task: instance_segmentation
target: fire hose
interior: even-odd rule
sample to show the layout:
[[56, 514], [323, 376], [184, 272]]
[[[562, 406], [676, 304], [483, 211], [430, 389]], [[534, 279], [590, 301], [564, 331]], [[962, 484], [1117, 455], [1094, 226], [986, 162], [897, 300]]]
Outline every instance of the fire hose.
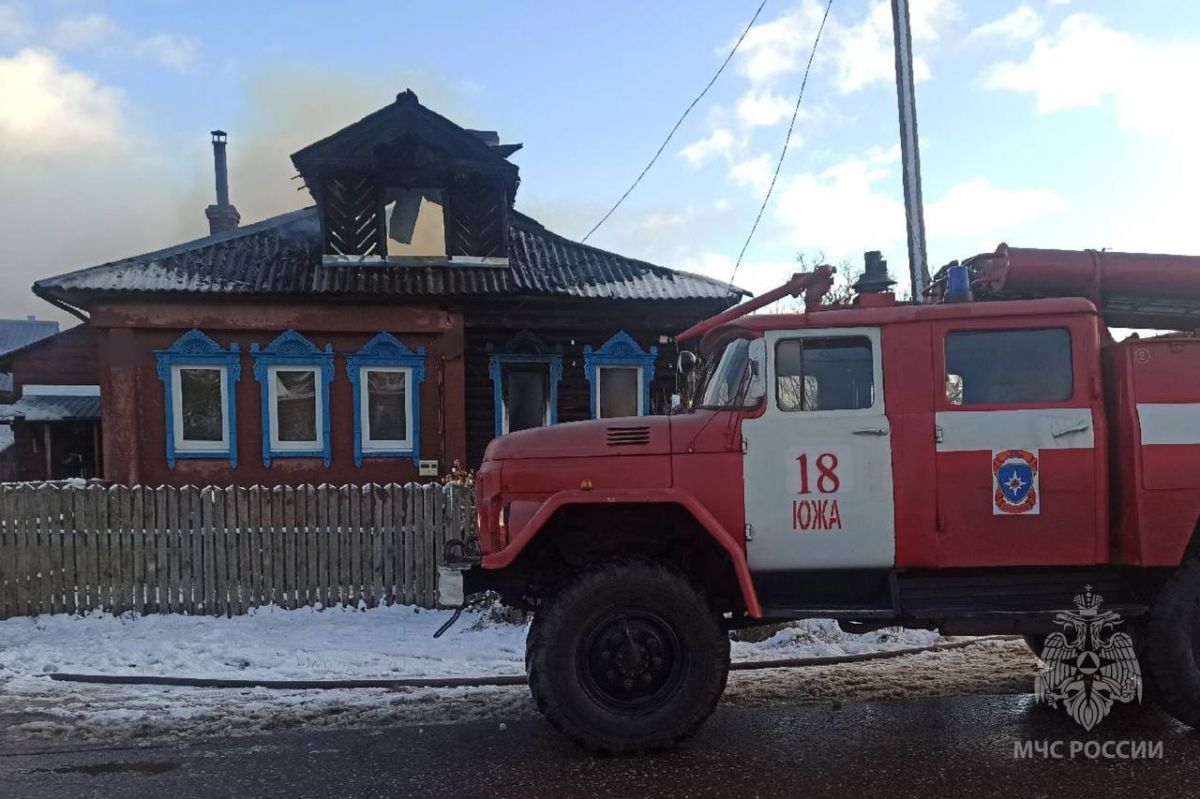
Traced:
[[[57, 681], [114, 685], [139, 685], [235, 689], [261, 688], [289, 690], [314, 690], [380, 688], [452, 688], [526, 685], [526, 675], [506, 675], [467, 677], [431, 677], [390, 679], [300, 680], [240, 679], [143, 675], [107, 675], [52, 673], [49, 679]], [[1021, 640], [1019, 636], [987, 636], [926, 646], [853, 654], [737, 662], [730, 664], [730, 671], [746, 671], [779, 668], [797, 668], [846, 664], [903, 657], [929, 652], [958, 649], [989, 641]]]

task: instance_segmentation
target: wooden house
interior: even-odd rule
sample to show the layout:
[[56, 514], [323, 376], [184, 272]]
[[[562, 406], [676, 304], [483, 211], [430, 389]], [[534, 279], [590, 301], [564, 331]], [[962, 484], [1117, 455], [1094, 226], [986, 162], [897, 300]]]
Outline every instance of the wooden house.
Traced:
[[738, 301], [744, 293], [718, 281], [610, 253], [560, 236], [514, 208], [519, 168], [508, 159], [521, 145], [502, 144], [495, 132], [464, 129], [420, 104], [407, 90], [393, 103], [291, 156], [316, 205], [244, 226], [229, 199], [225, 171], [225, 135], [216, 130], [217, 202], [206, 210], [212, 234], [195, 241], [37, 281], [35, 294], [82, 319], [84, 324], [0, 360], [0, 369], [12, 368], [17, 393], [25, 384], [94, 386], [98, 397], [100, 477], [126, 484], [271, 484], [405, 481], [444, 473], [455, 462], [477, 466], [489, 441], [499, 434], [542, 424], [665, 412], [676, 389], [672, 334]]

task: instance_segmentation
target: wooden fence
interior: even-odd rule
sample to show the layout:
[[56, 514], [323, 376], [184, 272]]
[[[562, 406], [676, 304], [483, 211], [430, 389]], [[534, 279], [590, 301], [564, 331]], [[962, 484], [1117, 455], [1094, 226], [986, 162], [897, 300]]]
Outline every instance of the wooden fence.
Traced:
[[0, 618], [90, 611], [235, 615], [257, 606], [352, 606], [402, 603], [433, 607], [437, 567], [447, 540], [465, 538], [474, 525], [472, 491], [464, 486], [396, 485], [265, 487], [70, 487], [18, 484], [0, 486]]

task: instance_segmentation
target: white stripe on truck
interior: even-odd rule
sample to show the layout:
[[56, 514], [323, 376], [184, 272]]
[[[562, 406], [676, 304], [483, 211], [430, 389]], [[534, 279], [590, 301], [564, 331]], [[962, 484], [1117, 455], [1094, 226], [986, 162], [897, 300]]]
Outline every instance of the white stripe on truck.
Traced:
[[1160, 444], [1200, 444], [1200, 403], [1174, 403], [1168, 404], [1138, 403], [1137, 410], [1141, 432], [1141, 441], [1143, 445]]
[[1094, 448], [1094, 434], [1091, 410], [1087, 408], [1050, 408], [995, 411], [940, 411], [935, 414], [939, 433], [937, 452], [990, 451], [1009, 449], [1023, 449], [1028, 450]]

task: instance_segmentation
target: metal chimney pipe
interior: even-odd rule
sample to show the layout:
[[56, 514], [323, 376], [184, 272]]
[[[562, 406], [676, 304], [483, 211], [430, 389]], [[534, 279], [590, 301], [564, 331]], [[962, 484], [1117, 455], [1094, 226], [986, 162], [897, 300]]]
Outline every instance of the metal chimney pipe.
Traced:
[[216, 204], [223, 207], [229, 205], [228, 175], [226, 150], [227, 134], [222, 130], [211, 130], [215, 174]]
[[211, 130], [214, 164], [216, 199], [216, 204], [208, 206], [205, 213], [209, 223], [210, 235], [237, 229], [241, 216], [229, 200], [228, 173], [226, 149], [227, 135], [223, 130]]

